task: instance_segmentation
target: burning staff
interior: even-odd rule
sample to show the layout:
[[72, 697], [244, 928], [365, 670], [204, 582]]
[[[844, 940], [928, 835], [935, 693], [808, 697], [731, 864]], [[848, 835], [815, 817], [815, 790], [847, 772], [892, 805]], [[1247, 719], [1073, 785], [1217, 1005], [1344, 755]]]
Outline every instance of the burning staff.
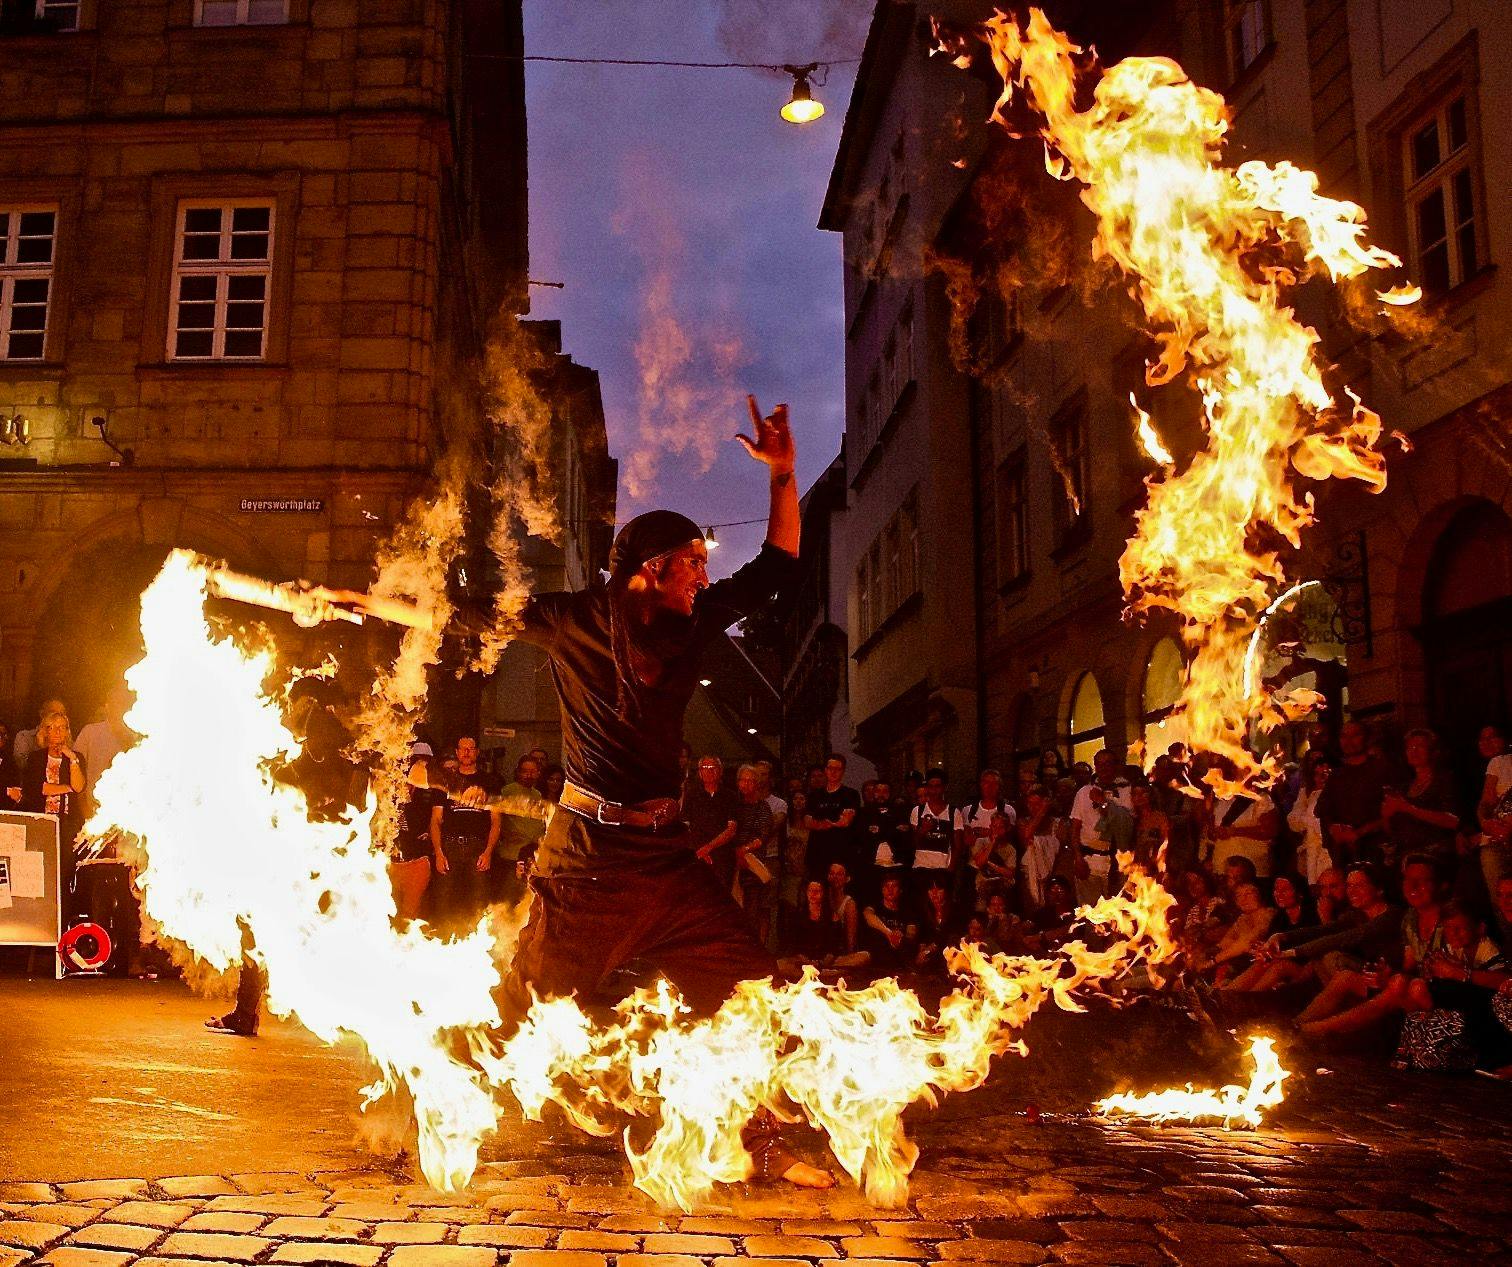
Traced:
[[303, 628], [311, 628], [323, 622], [340, 620], [360, 626], [370, 617], [390, 623], [421, 629], [434, 629], [434, 614], [413, 603], [360, 591], [336, 590], [305, 581], [273, 582], [235, 571], [221, 564], [202, 560], [209, 592], [214, 596], [291, 614], [296, 624]]

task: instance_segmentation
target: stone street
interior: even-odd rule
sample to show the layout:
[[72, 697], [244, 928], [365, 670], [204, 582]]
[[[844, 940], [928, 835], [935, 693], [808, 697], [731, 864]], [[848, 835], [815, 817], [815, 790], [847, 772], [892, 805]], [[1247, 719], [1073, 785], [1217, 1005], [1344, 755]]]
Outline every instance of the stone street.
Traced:
[[[1046, 1088], [1043, 1104], [1065, 1102], [1063, 1084], [1035, 1076], [1035, 1058], [1003, 1061], [988, 1086], [911, 1115], [911, 1132], [923, 1150], [904, 1209], [874, 1209], [846, 1183], [828, 1194], [743, 1185], [719, 1191], [707, 1207], [687, 1216], [659, 1211], [633, 1188], [617, 1142], [512, 1120], [492, 1141], [468, 1191], [442, 1195], [417, 1182], [412, 1164], [378, 1162], [353, 1139], [350, 1118], [362, 1067], [354, 1052], [326, 1050], [297, 1028], [273, 1023], [255, 1044], [223, 1039], [205, 1045], [192, 1028], [205, 1007], [175, 986], [0, 982], [6, 1014], [21, 1021], [22, 1041], [0, 1071], [0, 1092], [12, 1109], [1, 1137], [0, 1267], [42, 1262], [57, 1267], [194, 1267], [206, 1264], [333, 1263], [359, 1267], [734, 1267], [742, 1258], [780, 1267], [844, 1258], [866, 1267], [915, 1263], [1263, 1264], [1512, 1263], [1512, 1221], [1506, 1217], [1506, 1171], [1512, 1155], [1512, 1089], [1481, 1079], [1394, 1074], [1380, 1065], [1284, 1048], [1289, 1098], [1259, 1131], [1115, 1126], [1030, 1105], [1025, 1089]], [[73, 1080], [67, 1052], [141, 1032], [131, 1019], [143, 1006], [174, 1063], [120, 1074], [114, 1096]], [[1055, 1033], [1085, 1036], [1088, 1064], [1124, 1056], [1099, 1017], [1067, 1017]], [[92, 1005], [76, 1014], [87, 1035], [50, 1034], [45, 1018], [71, 990]], [[41, 1061], [56, 1059], [43, 1117], [26, 1106]], [[1040, 1062], [1075, 1059], [1078, 1049], [1046, 1039]], [[207, 1085], [192, 1081], [211, 1060], [233, 1076]], [[73, 1122], [57, 1108], [72, 1086], [82, 1094]], [[1185, 1074], [1213, 1086], [1241, 1071], [1230, 1063], [1209, 1079]]]

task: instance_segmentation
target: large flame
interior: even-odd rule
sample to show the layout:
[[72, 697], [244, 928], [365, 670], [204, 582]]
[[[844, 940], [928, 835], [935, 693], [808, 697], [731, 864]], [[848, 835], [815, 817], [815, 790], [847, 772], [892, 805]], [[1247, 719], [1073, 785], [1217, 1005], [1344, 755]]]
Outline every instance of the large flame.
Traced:
[[[1187, 374], [1201, 396], [1206, 445], [1179, 471], [1161, 448], [1150, 418], [1135, 404], [1142, 440], [1167, 472], [1149, 480], [1149, 497], [1120, 563], [1121, 578], [1134, 612], [1166, 607], [1178, 616], [1191, 659], [1180, 703], [1193, 746], [1229, 757], [1243, 774], [1264, 776], [1271, 766], [1254, 760], [1244, 742], [1252, 720], [1274, 723], [1296, 714], [1288, 702], [1245, 687], [1240, 667], [1250, 632], [1274, 592], [1285, 584], [1282, 548], [1296, 548], [1313, 515], [1311, 496], [1298, 491], [1292, 472], [1312, 480], [1351, 477], [1378, 491], [1385, 483], [1380, 419], [1346, 389], [1343, 403], [1325, 385], [1316, 332], [1298, 321], [1289, 298], [1299, 280], [1324, 272], [1335, 281], [1401, 261], [1364, 240], [1364, 214], [1356, 204], [1320, 196], [1315, 175], [1286, 162], [1222, 165], [1228, 111], [1220, 95], [1195, 85], [1175, 61], [1132, 56], [1101, 72], [1088, 99], [1075, 45], [1034, 8], [1025, 24], [998, 12], [981, 30], [1004, 85], [993, 118], [1007, 127], [1010, 105], [1020, 93], [1040, 116], [1050, 174], [1082, 183], [1082, 200], [1096, 218], [1094, 257], [1111, 259], [1126, 276], [1159, 344], [1146, 376], [1153, 387]], [[1416, 289], [1400, 285], [1378, 295], [1389, 304], [1412, 303]], [[965, 56], [965, 40], [951, 49]]]
[[1127, 892], [1081, 912], [1101, 933], [1094, 947], [1075, 940], [1047, 958], [991, 956], [969, 945], [951, 953], [961, 984], [932, 1018], [914, 995], [889, 978], [857, 990], [822, 983], [812, 974], [792, 983], [745, 982], [713, 1017], [691, 1022], [679, 997], [665, 982], [623, 1001], [612, 1023], [594, 1023], [571, 998], [539, 1001], [507, 1043], [493, 1040], [500, 1021], [491, 996], [501, 977], [487, 925], [456, 941], [434, 940], [419, 923], [396, 929], [385, 855], [372, 841], [367, 810], [337, 823], [310, 821], [304, 796], [271, 772], [299, 749], [266, 682], [274, 668], [270, 653], [214, 636], [205, 618], [205, 565], [182, 550], [171, 555], [141, 601], [145, 656], [126, 676], [137, 697], [129, 722], [142, 738], [101, 777], [92, 834], [118, 829], [139, 841], [144, 908], [151, 919], [216, 969], [239, 962], [245, 925], [267, 974], [269, 1009], [297, 1019], [325, 1041], [360, 1038], [378, 1071], [366, 1101], [400, 1090], [414, 1101], [420, 1165], [431, 1184], [448, 1189], [466, 1184], [507, 1089], [528, 1116], [555, 1101], [583, 1128], [607, 1134], [629, 1117], [645, 1119], [625, 1140], [637, 1184], [665, 1205], [692, 1209], [715, 1184], [746, 1178], [752, 1166], [741, 1131], [758, 1107], [805, 1118], [827, 1133], [839, 1162], [879, 1205], [900, 1204], [917, 1152], [901, 1125], [908, 1104], [981, 1083], [995, 1054], [1021, 1049], [1015, 1034], [1043, 1002], [1078, 1011], [1081, 997], [1140, 963], [1156, 973], [1176, 950], [1166, 928], [1171, 897], [1140, 874]]
[[1280, 1104], [1285, 1096], [1281, 1086], [1289, 1074], [1281, 1065], [1270, 1037], [1257, 1037], [1251, 1040], [1249, 1055], [1255, 1067], [1247, 1086], [1228, 1085], [1216, 1090], [1196, 1090], [1189, 1084], [1183, 1089], [1171, 1089], [1143, 1094], [1121, 1093], [1101, 1099], [1096, 1106], [1098, 1112], [1112, 1116], [1123, 1116], [1162, 1122], [1218, 1121], [1228, 1127], [1237, 1122], [1252, 1127], [1260, 1125], [1265, 1110]]

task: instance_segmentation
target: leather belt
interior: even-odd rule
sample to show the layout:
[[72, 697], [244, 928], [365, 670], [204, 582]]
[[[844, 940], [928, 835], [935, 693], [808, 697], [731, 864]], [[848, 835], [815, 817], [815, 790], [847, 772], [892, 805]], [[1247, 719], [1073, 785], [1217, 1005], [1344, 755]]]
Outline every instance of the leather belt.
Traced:
[[630, 805], [609, 801], [568, 781], [564, 786], [558, 802], [561, 807], [600, 825], [656, 831], [665, 828], [678, 820], [680, 805], [675, 798], [662, 798]]

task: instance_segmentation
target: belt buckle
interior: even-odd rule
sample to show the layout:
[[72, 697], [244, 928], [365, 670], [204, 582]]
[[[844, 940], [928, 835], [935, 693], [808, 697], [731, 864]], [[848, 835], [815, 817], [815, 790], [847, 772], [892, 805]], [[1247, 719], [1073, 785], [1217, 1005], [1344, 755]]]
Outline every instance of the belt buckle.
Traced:
[[[613, 826], [621, 826], [624, 822], [623, 812], [624, 806], [620, 804], [600, 799], [596, 807], [595, 818], [600, 825]], [[612, 809], [619, 812], [618, 816], [613, 818], [605, 818], [605, 809]]]

